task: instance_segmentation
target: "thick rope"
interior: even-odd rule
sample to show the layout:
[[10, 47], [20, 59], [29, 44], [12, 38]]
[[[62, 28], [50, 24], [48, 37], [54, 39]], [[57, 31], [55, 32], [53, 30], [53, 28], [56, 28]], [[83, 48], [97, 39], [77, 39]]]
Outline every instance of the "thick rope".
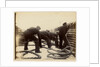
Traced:
[[24, 56], [29, 53], [34, 54], [36, 56], [38, 57], [26, 57], [28, 58], [20, 57], [23, 59], [41, 59], [41, 56], [36, 53], [32, 52], [33, 51], [36, 49], [32, 49], [34, 50], [26, 51], [20, 51], [16, 53], [23, 53], [24, 52], [23, 56]]
[[[57, 51], [59, 50], [49, 49], [46, 51], [50, 54], [47, 55], [48, 58], [59, 59], [65, 59], [69, 57], [70, 55], [74, 55], [72, 53], [73, 48], [70, 46], [65, 47], [64, 49]], [[52, 50], [56, 52], [57, 53], [50, 52], [50, 50]], [[70, 47], [70, 50], [66, 49]]]

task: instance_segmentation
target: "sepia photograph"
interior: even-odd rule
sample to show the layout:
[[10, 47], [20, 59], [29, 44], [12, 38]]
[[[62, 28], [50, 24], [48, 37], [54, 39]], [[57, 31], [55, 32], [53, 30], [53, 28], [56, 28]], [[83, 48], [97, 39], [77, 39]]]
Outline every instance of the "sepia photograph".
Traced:
[[14, 15], [14, 19], [15, 33], [14, 31], [15, 36], [14, 41], [15, 41], [14, 46], [14, 60], [17, 61], [63, 61], [67, 62], [72, 61], [70, 62], [75, 62], [77, 58], [76, 57], [76, 30], [77, 18], [77, 13], [74, 11], [48, 11], [26, 12], [22, 11], [24, 12], [15, 12]]

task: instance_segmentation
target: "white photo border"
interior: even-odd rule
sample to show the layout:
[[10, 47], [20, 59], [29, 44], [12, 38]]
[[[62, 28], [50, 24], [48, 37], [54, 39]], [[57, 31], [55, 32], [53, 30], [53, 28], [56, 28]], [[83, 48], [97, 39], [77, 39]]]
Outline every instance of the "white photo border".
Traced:
[[[89, 26], [89, 28], [88, 28], [88, 38], [87, 39], [90, 38], [90, 8], [86, 7], [85, 8], [73, 8], [73, 9], [72, 8], [67, 8], [67, 9], [65, 7], [64, 8], [62, 7], [62, 8], [56, 8], [56, 9], [58, 9], [59, 12], [59, 9], [62, 9], [61, 11], [67, 10], [68, 11], [68, 9], [69, 9], [69, 11], [75, 11], [75, 9], [87, 9], [88, 12], [87, 12], [89, 15], [88, 15], [88, 26]], [[25, 11], [26, 10], [28, 12], [29, 10], [26, 10], [26, 9], [31, 9], [34, 10], [32, 8], [3, 8], [1, 9], [1, 13], [2, 13], [1, 16], [3, 16], [2, 14], [4, 14], [4, 13], [2, 13], [2, 12], [5, 12], [6, 9], [8, 9], [8, 10], [11, 9], [11, 14], [13, 9], [15, 9], [15, 12], [17, 12], [17, 11]], [[8, 16], [5, 16], [1, 18], [1, 23], [3, 25], [3, 22], [4, 24], [6, 23], [4, 19], [7, 19], [6, 17]], [[90, 52], [90, 40], [88, 40], [88, 49], [89, 49], [89, 51], [88, 52]], [[2, 32], [5, 32], [3, 31], [3, 28], [5, 28], [5, 27], [1, 26], [1, 31], [2, 31], [1, 33], [1, 35], [3, 34]], [[90, 56], [88, 56], [88, 62], [89, 62], [88, 64], [90, 63]], [[37, 10], [34, 11], [38, 11], [38, 9], [40, 9], [41, 10], [42, 8], [34, 8], [34, 9], [37, 9]], [[2, 52], [0, 52], [0, 56], [3, 57]], [[52, 9], [52, 8], [43, 8], [43, 9], [46, 9], [48, 11], [47, 9]], [[29, 62], [24, 62], [24, 64], [29, 63]], [[53, 7], [54, 11], [57, 11], [57, 10], [55, 10], [55, 8]], [[13, 21], [13, 24], [14, 24], [14, 18], [13, 19], [12, 21]], [[76, 21], [76, 25], [77, 25], [78, 20]], [[13, 25], [12, 24], [10, 28], [14, 28], [12, 27]], [[33, 65], [35, 62], [34, 61], [32, 61]], [[1, 47], [3, 46], [2, 43], [1, 43]], [[73, 62], [70, 62], [71, 64], [73, 64]], [[20, 10], [16, 10], [16, 9], [20, 9]], [[1, 40], [1, 42], [5, 39]], [[1, 60], [3, 60], [2, 58], [0, 58]], [[51, 64], [49, 63], [49, 67]], [[2, 11], [2, 9], [3, 9], [4, 11]], [[3, 48], [1, 48], [1, 51]], [[20, 65], [22, 62], [20, 62]], [[53, 65], [53, 66], [56, 66], [56, 65]], [[88, 55], [91, 54], [89, 53]], [[70, 10], [70, 9], [72, 9], [72, 10]], [[12, 29], [13, 31], [15, 31]], [[78, 30], [76, 29], [76, 31]], [[1, 36], [1, 38], [3, 37]], [[14, 46], [14, 44], [12, 44]], [[1, 63], [3, 62], [1, 61]], [[18, 64], [19, 62], [17, 62]], [[38, 62], [36, 62], [37, 64]], [[7, 66], [9, 66], [8, 64]], [[68, 66], [70, 66], [69, 64]], [[75, 66], [74, 64], [73, 66]], [[25, 9], [25, 10], [22, 10]], [[12, 22], [9, 22], [12, 23]], [[82, 31], [80, 32], [81, 33]], [[16, 61], [13, 61], [16, 62]], [[59, 62], [56, 62], [59, 63]], [[65, 63], [65, 62], [62, 62]], [[66, 62], [69, 63], [69, 62]], [[59, 64], [57, 65], [58, 66]], [[84, 66], [84, 63], [83, 66]], [[81, 66], [81, 65], [78, 65]], [[85, 10], [84, 11], [85, 12]], [[14, 12], [13, 13], [14, 14]], [[13, 16], [14, 17], [14, 15]], [[78, 36], [76, 35], [76, 36]], [[82, 64], [80, 63], [80, 64]], [[3, 65], [1, 64], [1, 65]], [[24, 66], [22, 65], [22, 66]], [[28, 66], [26, 65], [26, 66]], [[40, 65], [40, 66], [42, 66]], [[67, 66], [65, 65], [65, 66]], [[50, 11], [50, 10], [49, 10]], [[9, 12], [9, 11], [8, 11]], [[6, 15], [6, 14], [5, 14]], [[10, 17], [11, 17], [11, 16]], [[5, 17], [5, 18], [4, 17]], [[4, 19], [3, 18], [4, 18]], [[11, 18], [10, 18], [11, 19]], [[78, 19], [78, 18], [77, 19]], [[3, 19], [3, 20], [2, 19]], [[6, 21], [7, 21], [7, 20]], [[4, 22], [3, 21], [4, 21]], [[5, 23], [4, 22], [5, 22]], [[9, 23], [8, 23], [9, 24]], [[78, 28], [79, 29], [79, 28]], [[13, 34], [14, 35], [14, 34]], [[77, 46], [77, 45], [76, 46]], [[14, 51], [14, 50], [13, 50]], [[2, 55], [2, 56], [1, 55]], [[77, 59], [77, 58], [76, 58]], [[30, 62], [31, 63], [31, 62]], [[33, 62], [34, 62], [34, 63]], [[40, 62], [41, 63], [41, 62]], [[45, 62], [46, 63], [46, 62]], [[54, 62], [53, 62], [54, 63]], [[10, 65], [11, 66], [11, 65]], [[77, 65], [76, 65], [77, 66]]]

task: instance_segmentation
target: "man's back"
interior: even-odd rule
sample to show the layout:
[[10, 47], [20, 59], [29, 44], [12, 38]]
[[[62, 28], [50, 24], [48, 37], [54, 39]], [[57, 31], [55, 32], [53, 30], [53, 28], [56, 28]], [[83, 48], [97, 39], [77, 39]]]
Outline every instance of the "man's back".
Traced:
[[39, 32], [39, 30], [35, 28], [31, 28], [27, 29], [25, 32], [24, 30], [24, 35], [29, 36], [34, 34], [38, 34]]

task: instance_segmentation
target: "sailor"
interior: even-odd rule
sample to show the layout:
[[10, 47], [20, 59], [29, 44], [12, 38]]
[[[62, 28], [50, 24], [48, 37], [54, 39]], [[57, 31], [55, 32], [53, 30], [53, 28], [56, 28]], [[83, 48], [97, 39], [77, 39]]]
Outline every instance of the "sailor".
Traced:
[[50, 36], [48, 32], [49, 31], [40, 31], [40, 36], [42, 41], [42, 39], [45, 40], [47, 42], [48, 48], [51, 48], [51, 41], [49, 37]]
[[[68, 29], [67, 22], [66, 22], [64, 23], [63, 24], [63, 25], [57, 28], [59, 37], [60, 43], [59, 48], [63, 49], [65, 47], [68, 45], [68, 40], [66, 36], [66, 34], [69, 28]], [[62, 44], [64, 40], [64, 44], [62, 46]]]
[[55, 43], [55, 47], [59, 48], [58, 47], [58, 34], [53, 32], [48, 31], [50, 40], [54, 41]]
[[25, 41], [24, 50], [28, 50], [28, 42], [30, 41], [34, 41], [35, 45], [35, 51], [36, 53], [40, 53], [40, 49], [41, 45], [40, 41], [41, 37], [40, 39], [40, 34], [39, 30], [41, 29], [38, 25], [36, 28], [32, 27], [23, 32], [24, 40]]

